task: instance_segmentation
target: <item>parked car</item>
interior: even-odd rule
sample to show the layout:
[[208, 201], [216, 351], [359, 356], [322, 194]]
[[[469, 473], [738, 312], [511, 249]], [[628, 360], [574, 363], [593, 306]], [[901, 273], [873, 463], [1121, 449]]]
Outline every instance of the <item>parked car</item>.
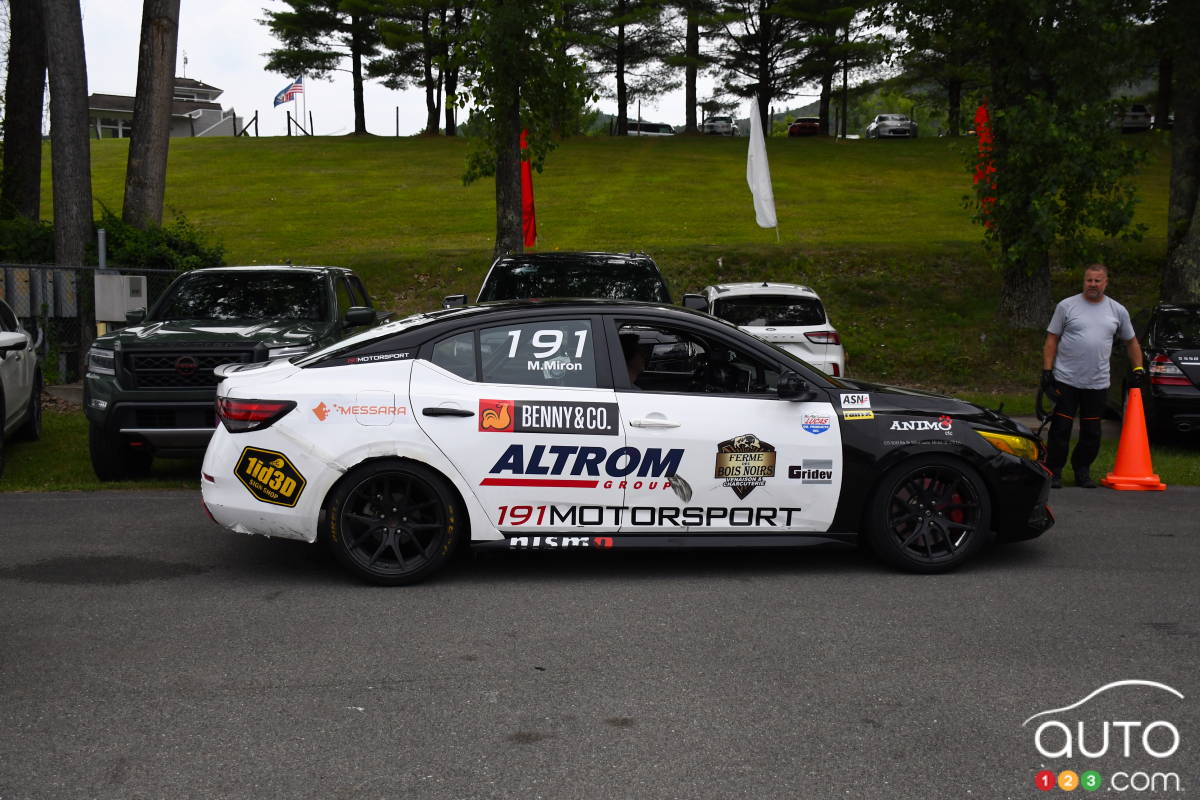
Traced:
[[1119, 116], [1119, 121], [1122, 132], [1143, 132], [1151, 129], [1153, 122], [1153, 117], [1148, 107], [1142, 104], [1134, 104], [1123, 110]]
[[[1147, 379], [1141, 391], [1148, 432], [1151, 438], [1161, 441], [1184, 434], [1200, 433], [1200, 304], [1159, 304], [1151, 313], [1139, 336]], [[1124, 347], [1114, 347], [1111, 368], [1112, 381], [1108, 398], [1110, 407], [1122, 417], [1130, 383], [1130, 366]]]
[[838, 333], [829, 320], [825, 309], [817, 293], [807, 286], [784, 283], [764, 283], [732, 283], [706, 287], [703, 293], [708, 302], [709, 313], [734, 324], [754, 335], [779, 347], [834, 377], [845, 376], [845, 353]]
[[788, 137], [794, 137], [812, 136], [820, 134], [820, 117], [799, 117], [792, 121], [788, 128]]
[[730, 116], [713, 116], [704, 120], [701, 127], [701, 133], [708, 135], [716, 135], [735, 136], [739, 134], [739, 129], [734, 119]]
[[[206, 453], [201, 476], [203, 504], [213, 520], [231, 531], [329, 543], [340, 562], [362, 580], [392, 585], [416, 582], [439, 570], [460, 548], [601, 550], [654, 547], [785, 547], [865, 540], [876, 555], [905, 571], [942, 572], [960, 566], [993, 540], [1036, 538], [1053, 524], [1042, 445], [1027, 428], [995, 412], [949, 397], [833, 378], [726, 322], [686, 309], [655, 304], [576, 300], [500, 303], [417, 315], [361, 334], [302, 359], [220, 367], [217, 406], [221, 424]], [[626, 352], [648, 354], [643, 371], [632, 376]]]
[[[671, 303], [671, 297], [666, 281], [654, 260], [645, 253], [573, 252], [540, 252], [508, 255], [496, 259], [485, 277], [477, 297], [477, 302], [537, 298], [606, 298]], [[466, 305], [466, 294], [445, 296], [443, 306], [448, 308]]]
[[867, 137], [876, 139], [887, 138], [917, 138], [918, 132], [917, 123], [911, 120], [906, 116], [901, 114], [878, 114], [868, 126], [866, 130]]
[[89, 421], [89, 442], [92, 466], [100, 480], [123, 480], [147, 472], [155, 455], [170, 457], [201, 456], [216, 425], [213, 403], [218, 377], [213, 370], [222, 363], [258, 363], [304, 355], [338, 340], [354, 329], [372, 326], [388, 315], [376, 313], [359, 278], [350, 270], [338, 267], [244, 266], [193, 270], [178, 277], [148, 312], [142, 309], [129, 315], [130, 327], [97, 338], [90, 349], [84, 385], [84, 409]]
[[5, 443], [7, 439], [32, 441], [40, 438], [41, 430], [43, 379], [37, 351], [36, 337], [24, 329], [11, 307], [0, 299], [0, 477], [5, 469]]
[[674, 136], [675, 132], [672, 126], [664, 123], [660, 123], [629, 121], [627, 129], [627, 135], [632, 136]]

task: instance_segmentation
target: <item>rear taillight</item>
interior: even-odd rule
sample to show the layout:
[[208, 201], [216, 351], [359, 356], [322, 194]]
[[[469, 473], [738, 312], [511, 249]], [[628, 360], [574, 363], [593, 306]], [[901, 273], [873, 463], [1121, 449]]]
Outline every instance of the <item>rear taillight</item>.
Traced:
[[837, 363], [831, 363], [831, 372], [830, 374], [834, 377], [840, 377], [839, 367]]
[[1150, 382], [1157, 385], [1173, 385], [1190, 386], [1191, 382], [1178, 367], [1173, 363], [1169, 357], [1163, 354], [1158, 354], [1152, 358], [1149, 366]]
[[294, 401], [260, 400], [246, 400], [223, 397], [218, 397], [216, 401], [216, 413], [228, 431], [236, 433], [262, 429], [268, 427], [297, 406]]
[[819, 331], [805, 333], [806, 338], [810, 341], [816, 344], [831, 345], [840, 345], [840, 335], [835, 331]]

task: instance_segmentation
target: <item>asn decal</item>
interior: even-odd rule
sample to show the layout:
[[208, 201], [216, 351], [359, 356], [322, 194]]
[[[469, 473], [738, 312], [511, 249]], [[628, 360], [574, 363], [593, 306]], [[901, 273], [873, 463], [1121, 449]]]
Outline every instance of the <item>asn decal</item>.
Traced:
[[319, 421], [325, 421], [330, 415], [335, 414], [341, 416], [407, 416], [408, 410], [406, 406], [363, 404], [343, 405], [336, 403], [328, 404], [323, 401], [311, 409]]
[[394, 353], [389, 353], [347, 357], [345, 363], [347, 364], [380, 362], [384, 361], [408, 359], [412, 357], [410, 352], [398, 352]]
[[235, 474], [240, 481], [256, 499], [266, 503], [289, 507], [295, 506], [306, 484], [306, 480], [285, 455], [279, 452], [250, 447], [245, 447], [235, 467]]
[[942, 415], [936, 420], [895, 420], [891, 423], [890, 430], [897, 431], [939, 431], [948, 436], [952, 434], [953, 420], [949, 415]]
[[613, 547], [613, 537], [562, 536], [520, 536], [508, 538], [509, 548], [520, 549], [539, 549], [572, 548], [576, 547], [605, 549]]
[[803, 484], [832, 484], [834, 473], [832, 459], [803, 459], [801, 465], [789, 467], [788, 475], [789, 479], [798, 479]]
[[842, 393], [840, 396], [840, 404], [843, 409], [871, 409], [870, 395], [866, 393]]
[[[480, 485], [489, 486], [515, 486], [565, 488], [597, 488], [602, 475], [612, 478], [669, 476], [677, 472], [684, 453], [683, 449], [671, 449], [622, 447], [611, 451], [603, 447], [564, 445], [534, 445], [526, 455], [524, 444], [512, 444], [500, 456]], [[671, 489], [671, 482], [665, 480], [662, 489]]]
[[802, 422], [802, 428], [809, 433], [814, 434], [821, 434], [828, 430], [831, 426], [831, 415], [824, 413], [808, 413], [803, 415]]
[[498, 525], [516, 527], [564, 526], [569, 527], [601, 526], [606, 527], [689, 527], [694, 528], [720, 526], [737, 527], [791, 527], [796, 524], [803, 509], [799, 507], [780, 507], [620, 506], [612, 505], [544, 506], [519, 505], [498, 507]]
[[714, 477], [724, 479], [722, 485], [732, 489], [739, 499], [743, 499], [756, 487], [765, 485], [765, 478], [775, 476], [776, 451], [773, 446], [752, 434], [744, 434], [718, 444]]
[[479, 404], [479, 431], [484, 432], [535, 433], [568, 433], [580, 435], [619, 435], [617, 404], [558, 401], [523, 401], [480, 399]]

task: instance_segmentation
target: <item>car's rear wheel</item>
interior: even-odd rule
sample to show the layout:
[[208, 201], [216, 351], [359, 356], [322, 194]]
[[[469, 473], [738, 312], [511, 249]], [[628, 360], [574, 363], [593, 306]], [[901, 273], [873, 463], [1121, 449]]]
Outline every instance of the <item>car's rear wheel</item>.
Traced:
[[153, 453], [145, 448], [136, 448], [121, 434], [107, 431], [99, 424], [92, 421], [89, 425], [89, 448], [91, 461], [97, 477], [102, 481], [121, 481], [144, 476], [149, 473], [153, 460]]
[[382, 585], [401, 585], [417, 582], [443, 566], [453, 553], [458, 541], [463, 514], [453, 493], [442, 478], [427, 467], [411, 462], [390, 461], [367, 464], [350, 472], [326, 504], [326, 534], [335, 555], [344, 566], [365, 580]]
[[879, 484], [868, 512], [867, 534], [872, 550], [886, 561], [904, 570], [922, 573], [938, 573], [956, 568], [982, 547], [988, 538], [990, 529], [990, 501], [981, 476], [966, 463], [942, 456], [919, 456], [905, 461], [890, 470]]

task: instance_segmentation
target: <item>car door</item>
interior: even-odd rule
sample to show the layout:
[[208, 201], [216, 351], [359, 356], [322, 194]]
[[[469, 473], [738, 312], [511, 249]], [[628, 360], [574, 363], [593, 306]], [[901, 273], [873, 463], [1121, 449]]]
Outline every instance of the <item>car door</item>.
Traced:
[[842, 450], [836, 414], [822, 391], [819, 399], [800, 403], [778, 399], [776, 388], [783, 366], [759, 355], [747, 343], [694, 326], [620, 317], [614, 318], [616, 336], [630, 367], [627, 375], [617, 374], [617, 399], [629, 449], [658, 452], [661, 469], [645, 469], [625, 477], [621, 533], [754, 534], [828, 530], [832, 521], [841, 487]]
[[0, 332], [21, 334], [26, 339], [26, 346], [22, 349], [0, 354], [0, 387], [3, 391], [4, 405], [4, 416], [0, 421], [4, 429], [9, 429], [25, 414], [30, 398], [35, 367], [35, 356], [32, 346], [32, 338], [21, 328], [15, 315], [7, 304], [0, 300]]
[[496, 527], [508, 535], [578, 530], [615, 532], [623, 493], [619, 480], [637, 467], [643, 458], [626, 447], [609, 371], [604, 340], [594, 319], [578, 316], [528, 321], [527, 315], [508, 324], [483, 326], [450, 334], [425, 346], [412, 370], [410, 392], [417, 422], [458, 470]]

